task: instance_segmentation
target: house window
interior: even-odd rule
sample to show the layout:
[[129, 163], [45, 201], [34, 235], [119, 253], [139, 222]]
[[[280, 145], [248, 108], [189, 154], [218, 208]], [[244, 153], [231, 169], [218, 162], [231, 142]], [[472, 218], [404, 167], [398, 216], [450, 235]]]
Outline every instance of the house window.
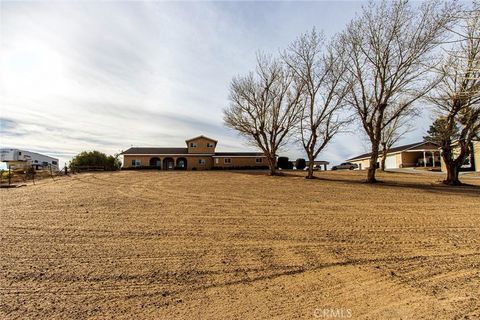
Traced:
[[191, 148], [196, 148], [197, 146], [197, 144], [193, 142], [191, 142], [190, 145]]
[[257, 163], [262, 163], [262, 158], [256, 158], [255, 161]]
[[231, 160], [233, 159], [230, 158], [225, 158], [224, 161], [225, 164], [231, 164]]
[[198, 162], [199, 165], [205, 165], [205, 160], [203, 159], [199, 159]]
[[215, 158], [215, 164], [219, 164], [219, 159], [217, 158]]
[[38, 160], [34, 160], [34, 163], [38, 163]]
[[18, 152], [18, 155], [22, 155], [22, 152]]
[[57, 161], [52, 161], [52, 164], [57, 165]]
[[133, 159], [132, 162], [132, 166], [139, 166], [141, 165], [141, 161], [136, 159]]
[[214, 146], [214, 144], [212, 143], [207, 143], [207, 147], [209, 148], [213, 148]]

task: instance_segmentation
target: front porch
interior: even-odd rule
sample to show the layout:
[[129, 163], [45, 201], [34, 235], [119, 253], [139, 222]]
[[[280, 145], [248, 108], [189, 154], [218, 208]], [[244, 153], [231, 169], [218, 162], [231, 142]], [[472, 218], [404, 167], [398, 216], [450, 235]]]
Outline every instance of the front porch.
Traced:
[[420, 167], [427, 168], [440, 168], [441, 160], [440, 151], [426, 150], [408, 150], [401, 153], [402, 160], [400, 168], [407, 168], [411, 167], [422, 168]]
[[141, 159], [129, 159], [128, 165], [124, 166], [124, 168], [129, 169], [145, 169], [168, 170], [186, 170], [188, 161], [186, 157], [169, 156], [167, 155], [165, 156], [141, 157], [135, 157]]

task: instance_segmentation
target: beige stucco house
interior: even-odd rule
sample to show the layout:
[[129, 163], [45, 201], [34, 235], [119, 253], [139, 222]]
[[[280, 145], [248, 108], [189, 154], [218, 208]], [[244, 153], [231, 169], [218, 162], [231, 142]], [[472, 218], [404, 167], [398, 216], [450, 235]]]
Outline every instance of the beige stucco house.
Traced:
[[267, 165], [264, 154], [255, 152], [216, 152], [217, 141], [202, 135], [185, 141], [187, 147], [133, 147], [123, 152], [123, 168], [128, 169], [153, 168], [165, 170], [197, 170], [220, 169], [247, 168], [265, 168]]
[[[386, 169], [410, 167], [436, 167], [440, 166], [440, 152], [438, 146], [434, 144], [426, 142], [419, 142], [417, 143], [409, 144], [391, 148], [387, 155], [385, 165]], [[371, 153], [367, 153], [351, 158], [347, 161], [358, 165], [360, 170], [368, 169], [370, 165], [370, 159]], [[380, 154], [377, 165], [378, 167], [382, 158]]]
[[[480, 141], [473, 141], [472, 144], [472, 154], [468, 157], [465, 160], [464, 164], [461, 169], [463, 171], [471, 171], [480, 172]], [[441, 169], [442, 171], [446, 171], [445, 163], [444, 162], [442, 157], [441, 162]]]

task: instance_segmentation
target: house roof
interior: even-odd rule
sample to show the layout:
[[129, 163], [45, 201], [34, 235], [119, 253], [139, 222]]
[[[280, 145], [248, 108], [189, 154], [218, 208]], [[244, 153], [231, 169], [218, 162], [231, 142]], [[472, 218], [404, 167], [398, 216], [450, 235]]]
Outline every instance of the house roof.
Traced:
[[203, 135], [199, 135], [201, 136], [194, 137], [186, 140], [185, 141], [187, 144], [188, 142], [202, 138], [212, 141], [216, 143], [217, 143], [217, 140], [215, 140], [211, 138], [207, 137]]
[[263, 157], [264, 155], [263, 153], [259, 152], [216, 152], [214, 155], [214, 157], [234, 156], [253, 157]]
[[[331, 163], [327, 161], [317, 160], [316, 160], [312, 162], [317, 165], [324, 165], [324, 164], [328, 165]], [[307, 159], [306, 164], [309, 164], [309, 162]]]
[[188, 148], [166, 147], [132, 147], [127, 150], [121, 153], [124, 155], [134, 154], [150, 154], [154, 155], [163, 154], [188, 154]]
[[[438, 151], [438, 146], [432, 143], [428, 142], [416, 142], [418, 143], [414, 143], [400, 146], [396, 147], [390, 148], [388, 154], [396, 153], [406, 151], [425, 150]], [[364, 158], [368, 158], [371, 156], [371, 152], [369, 153], [365, 153], [352, 158], [348, 159], [348, 161], [364, 159]]]
[[[198, 156], [198, 154], [192, 153], [188, 153], [188, 148], [180, 148], [170, 147], [164, 148], [160, 147], [132, 147], [120, 154], [127, 155], [171, 155], [175, 154]], [[264, 155], [263, 153], [255, 152], [218, 152], [210, 155], [220, 157], [226, 156], [237, 157], [263, 157]]]

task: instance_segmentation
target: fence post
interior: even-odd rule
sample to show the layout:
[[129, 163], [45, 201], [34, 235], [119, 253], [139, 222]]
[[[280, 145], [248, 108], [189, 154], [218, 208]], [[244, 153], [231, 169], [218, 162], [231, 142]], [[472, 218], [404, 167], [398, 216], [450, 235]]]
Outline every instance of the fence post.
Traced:
[[53, 175], [52, 166], [50, 163], [49, 166], [50, 175], [53, 181], [55, 181]]

